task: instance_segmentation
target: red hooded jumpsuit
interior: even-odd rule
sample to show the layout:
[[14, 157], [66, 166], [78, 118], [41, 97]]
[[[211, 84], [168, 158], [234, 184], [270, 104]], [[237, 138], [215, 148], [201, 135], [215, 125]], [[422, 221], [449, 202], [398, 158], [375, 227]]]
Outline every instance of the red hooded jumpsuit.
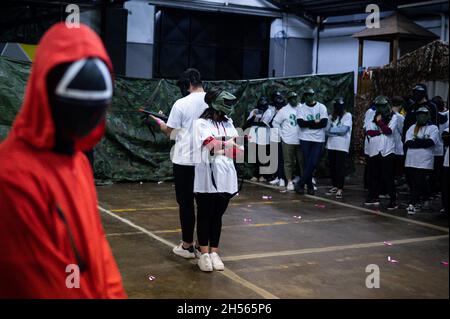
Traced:
[[[98, 36], [86, 26], [70, 29], [61, 23], [52, 27], [43, 37], [38, 46], [30, 77], [27, 84], [24, 102], [8, 137], [0, 146], [0, 298], [126, 298], [121, 277], [104, 233], [97, 206], [97, 196], [89, 161], [81, 151], [92, 149], [104, 134], [105, 126], [104, 120], [86, 137], [75, 142], [75, 153], [71, 156], [52, 152], [55, 130], [47, 95], [46, 76], [56, 65], [89, 57], [97, 57], [103, 60], [112, 72], [111, 62]], [[69, 229], [73, 236], [75, 247], [87, 267], [85, 271], [80, 273], [79, 288], [68, 288], [65, 281], [74, 271], [65, 269], [69, 264], [78, 264], [69, 234]], [[58, 214], [56, 206], [64, 213], [67, 225]]]

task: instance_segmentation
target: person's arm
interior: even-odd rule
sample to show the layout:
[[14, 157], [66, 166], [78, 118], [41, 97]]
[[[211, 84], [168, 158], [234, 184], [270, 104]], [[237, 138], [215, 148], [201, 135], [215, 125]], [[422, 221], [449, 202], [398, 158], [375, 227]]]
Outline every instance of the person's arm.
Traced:
[[445, 147], [449, 147], [449, 133], [448, 131], [444, 131], [442, 134], [442, 139]]
[[328, 118], [323, 118], [319, 121], [309, 121], [309, 128], [312, 129], [322, 129], [326, 127], [328, 122]]
[[416, 139], [406, 141], [405, 146], [408, 148], [414, 149], [425, 148], [429, 148], [434, 146], [435, 144], [435, 142], [431, 139], [430, 138], [424, 139], [420, 138], [416, 138]]
[[343, 125], [339, 125], [341, 126], [331, 126], [328, 132], [333, 135], [340, 136], [342, 136], [346, 134], [350, 131], [350, 127]]

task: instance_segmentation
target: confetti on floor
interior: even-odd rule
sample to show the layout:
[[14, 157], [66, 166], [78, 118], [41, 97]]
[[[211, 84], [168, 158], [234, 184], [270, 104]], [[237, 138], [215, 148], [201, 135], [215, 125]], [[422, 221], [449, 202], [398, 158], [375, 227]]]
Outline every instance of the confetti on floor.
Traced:
[[393, 244], [389, 242], [385, 241], [384, 244], [384, 245], [388, 246], [392, 246]]
[[148, 278], [150, 281], [153, 281], [157, 278], [155, 276], [149, 275]]
[[321, 204], [315, 204], [314, 206], [318, 208], [322, 208], [322, 209], [327, 207], [325, 206], [327, 205]]
[[299, 216], [292, 216], [297, 219], [301, 219], [303, 217]]
[[448, 267], [449, 263], [446, 261], [442, 261], [441, 264]]
[[272, 196], [267, 196], [265, 195], [261, 197], [263, 198], [261, 199], [266, 200], [272, 200]]

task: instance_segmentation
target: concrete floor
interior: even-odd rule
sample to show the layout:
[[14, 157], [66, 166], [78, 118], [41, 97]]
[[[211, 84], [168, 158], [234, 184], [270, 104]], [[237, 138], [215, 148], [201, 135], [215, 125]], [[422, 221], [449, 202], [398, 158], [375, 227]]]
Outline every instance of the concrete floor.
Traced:
[[[240, 195], [233, 199], [223, 221], [224, 225], [221, 240], [222, 255], [226, 268], [225, 272], [202, 273], [194, 262], [183, 259], [172, 254], [171, 249], [180, 239], [178, 212], [172, 183], [117, 184], [97, 187], [105, 231], [120, 269], [126, 290], [130, 298], [240, 298], [244, 299], [259, 298], [449, 298], [449, 282], [448, 267], [440, 263], [449, 259], [448, 217], [433, 212], [407, 217], [405, 210], [399, 210], [393, 213], [367, 210], [361, 206], [365, 193], [356, 185], [348, 185], [344, 200], [337, 202], [325, 195], [326, 180], [319, 181], [319, 190], [316, 197], [301, 196], [258, 185], [246, 183]], [[366, 289], [366, 267], [371, 263], [380, 267], [381, 288], [377, 289]], [[273, 196], [271, 201], [261, 199], [265, 195]], [[400, 263], [392, 263], [387, 260], [389, 256]], [[435, 212], [439, 207], [439, 202], [435, 201]], [[155, 280], [149, 280], [148, 276], [155, 276]]]

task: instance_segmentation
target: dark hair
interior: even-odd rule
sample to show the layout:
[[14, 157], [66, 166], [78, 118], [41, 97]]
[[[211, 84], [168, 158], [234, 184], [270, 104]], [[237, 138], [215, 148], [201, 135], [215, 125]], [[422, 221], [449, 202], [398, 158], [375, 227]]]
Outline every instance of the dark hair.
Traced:
[[209, 89], [206, 94], [204, 100], [206, 104], [211, 105], [211, 103], [224, 91], [221, 89], [216, 87], [212, 87], [214, 88]]
[[209, 119], [213, 121], [217, 121], [214, 118], [215, 115], [219, 116], [218, 117], [218, 121], [216, 122], [228, 122], [228, 119], [223, 112], [218, 111], [211, 107], [208, 107], [200, 116], [199, 118], [204, 119]]
[[199, 71], [198, 70], [193, 68], [190, 68], [186, 70], [180, 75], [180, 80], [185, 80], [183, 81], [189, 82], [189, 84], [195, 87], [198, 87], [202, 85], [201, 75]]
[[399, 96], [395, 96], [392, 98], [392, 102], [393, 106], [402, 106], [404, 105], [404, 101], [403, 97]]

